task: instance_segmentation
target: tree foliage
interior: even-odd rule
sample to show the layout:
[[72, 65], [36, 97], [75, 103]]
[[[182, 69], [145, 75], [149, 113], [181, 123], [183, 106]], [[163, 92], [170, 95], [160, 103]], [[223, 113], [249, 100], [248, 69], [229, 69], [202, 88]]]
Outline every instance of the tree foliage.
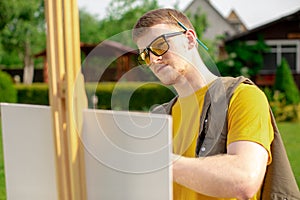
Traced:
[[217, 65], [220, 71], [221, 75], [226, 76], [236, 76], [243, 75], [247, 77], [251, 77], [257, 74], [263, 65], [263, 53], [268, 51], [269, 49], [261, 36], [256, 43], [252, 44], [248, 44], [244, 41], [237, 41], [225, 46], [225, 48], [228, 54], [228, 58], [224, 60], [218, 62]]
[[274, 86], [274, 90], [277, 90], [285, 94], [285, 99], [287, 104], [296, 104], [300, 102], [300, 96], [298, 88], [294, 80], [293, 76], [291, 72], [290, 67], [287, 61], [283, 58], [280, 65], [277, 68], [276, 73], [276, 77]]
[[[99, 20], [96, 16], [89, 13], [83, 9], [80, 10], [80, 19], [81, 41], [84, 42], [91, 43], [95, 43], [100, 42], [125, 31], [131, 30], [138, 19], [140, 17], [146, 12], [153, 9], [158, 8], [157, 0], [148, 0], [144, 1], [140, 0], [115, 0], [110, 2], [109, 6], [107, 8], [107, 13], [104, 19]], [[131, 40], [131, 38], [124, 38], [124, 34], [120, 39], [122, 43], [127, 42], [124, 40]]]
[[98, 17], [88, 12], [84, 9], [80, 9], [79, 11], [80, 29], [80, 38], [81, 42], [88, 43], [98, 43], [100, 40], [101, 31], [100, 28], [100, 20], [96, 18]]
[[[108, 13], [105, 19], [101, 20], [100, 25], [101, 35], [99, 39], [104, 40], [118, 34], [128, 30], [131, 30], [136, 22], [145, 12], [158, 8], [157, 0], [116, 0], [111, 2], [108, 8]], [[120, 42], [125, 43], [132, 40], [130, 38], [126, 38], [122, 37]]]
[[0, 16], [0, 30], [1, 30], [5, 27], [7, 23], [13, 19], [14, 15], [15, 4], [15, 0], [10, 0], [12, 1], [0, 1], [0, 11], [1, 9]]
[[0, 6], [4, 8], [8, 8], [11, 13], [9, 14], [3, 14], [4, 21], [1, 22], [1, 35], [0, 37], [1, 45], [4, 51], [0, 56], [2, 59], [2, 63], [7, 64], [20, 65], [25, 64], [25, 66], [27, 62], [32, 62], [32, 58], [33, 54], [44, 49], [46, 46], [45, 31], [44, 4], [44, 0], [32, 0], [28, 1], [18, 0], [14, 0], [10, 1], [1, 1]]

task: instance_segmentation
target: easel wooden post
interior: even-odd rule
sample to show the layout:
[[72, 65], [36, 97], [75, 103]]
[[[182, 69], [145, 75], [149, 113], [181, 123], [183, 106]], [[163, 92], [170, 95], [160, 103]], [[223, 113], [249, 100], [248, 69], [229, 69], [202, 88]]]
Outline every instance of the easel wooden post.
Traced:
[[49, 92], [50, 104], [52, 109], [54, 137], [56, 153], [56, 164], [58, 195], [58, 200], [82, 200], [86, 199], [86, 194], [85, 173], [83, 151], [79, 135], [81, 133], [82, 121], [82, 110], [87, 107], [87, 101], [84, 89], [84, 84], [83, 77], [80, 71], [80, 45], [79, 22], [77, 0], [45, 0], [45, 8], [47, 24], [47, 56], [49, 68]]

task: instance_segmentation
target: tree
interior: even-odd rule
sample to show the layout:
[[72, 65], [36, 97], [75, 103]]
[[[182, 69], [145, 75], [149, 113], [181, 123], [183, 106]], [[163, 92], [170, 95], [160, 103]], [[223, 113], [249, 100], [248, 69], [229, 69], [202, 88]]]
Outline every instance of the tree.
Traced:
[[300, 102], [300, 96], [298, 88], [294, 80], [293, 76], [291, 72], [290, 67], [287, 61], [283, 58], [280, 65], [277, 68], [276, 73], [276, 77], [274, 86], [274, 90], [277, 90], [285, 94], [285, 99], [287, 104], [296, 104]]
[[0, 11], [1, 9], [0, 16], [0, 30], [4, 29], [4, 28], [6, 25], [8, 23], [13, 19], [14, 15], [15, 4], [15, 0], [10, 0], [12, 1], [0, 1]]
[[1, 43], [4, 50], [5, 48], [6, 57], [18, 55], [19, 59], [23, 62], [24, 66], [24, 78], [23, 76], [24, 83], [31, 84], [33, 77], [33, 73], [34, 63], [33, 56], [34, 52], [40, 51], [46, 47], [45, 30], [44, 5], [44, 0], [32, 0], [28, 1], [18, 0], [14, 0], [12, 1], [1, 1], [2, 6], [13, 7], [13, 14], [8, 19], [2, 27], [1, 34]]
[[219, 61], [217, 65], [220, 71], [221, 75], [226, 76], [238, 76], [243, 75], [247, 77], [251, 77], [257, 74], [263, 65], [263, 53], [268, 51], [269, 49], [265, 43], [262, 37], [259, 37], [258, 41], [254, 44], [248, 44], [244, 41], [237, 41], [232, 43], [225, 46], [225, 48], [228, 54], [229, 55], [227, 59]]
[[[131, 30], [138, 19], [146, 12], [150, 10], [158, 8], [157, 0], [114, 0], [109, 4], [107, 17], [100, 22], [100, 27], [101, 33], [100, 40], [104, 40], [127, 30]], [[121, 37], [123, 38], [118, 38], [123, 44], [126, 43], [130, 44], [131, 38], [127, 38]], [[127, 37], [132, 37], [128, 35]]]
[[80, 29], [80, 41], [86, 43], [98, 43], [100, 40], [101, 31], [100, 28], [100, 20], [98, 20], [96, 15], [93, 15], [89, 13], [84, 9], [80, 9], [79, 11]]

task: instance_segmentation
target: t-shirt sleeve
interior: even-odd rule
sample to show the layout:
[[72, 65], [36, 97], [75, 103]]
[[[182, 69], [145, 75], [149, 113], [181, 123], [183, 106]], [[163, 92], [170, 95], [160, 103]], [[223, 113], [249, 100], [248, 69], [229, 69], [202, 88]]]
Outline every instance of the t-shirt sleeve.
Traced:
[[253, 85], [241, 84], [235, 91], [230, 101], [228, 112], [228, 134], [227, 145], [233, 142], [240, 141], [250, 141], [255, 142], [263, 146], [267, 150], [269, 155], [269, 159], [268, 163], [271, 163], [271, 151], [270, 149], [271, 143], [274, 137], [274, 133], [271, 121], [271, 118], [269, 110], [269, 105], [266, 97], [264, 93], [257, 87]]

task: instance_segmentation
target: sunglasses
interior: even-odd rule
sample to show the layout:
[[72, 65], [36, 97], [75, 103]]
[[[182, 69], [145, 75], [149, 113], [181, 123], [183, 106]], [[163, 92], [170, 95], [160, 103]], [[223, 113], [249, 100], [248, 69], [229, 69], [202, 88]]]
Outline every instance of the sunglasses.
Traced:
[[150, 59], [150, 52], [154, 54], [156, 56], [161, 56], [166, 53], [169, 49], [169, 45], [167, 41], [168, 38], [180, 35], [184, 33], [185, 31], [181, 32], [177, 32], [169, 33], [161, 35], [156, 38], [139, 54], [138, 59], [139, 64], [144, 65], [149, 65], [151, 64]]
[[[180, 32], [170, 33], [162, 35], [153, 40], [143, 51], [139, 54], [138, 59], [139, 64], [144, 65], [146, 65], [145, 64], [149, 66], [151, 64], [150, 60], [150, 56], [149, 52], [152, 52], [154, 55], [159, 56], [163, 55], [164, 54], [168, 51], [169, 47], [169, 45], [167, 41], [167, 38], [179, 35], [184, 33], [188, 30], [186, 26], [179, 21], [174, 15], [169, 12], [168, 12], [171, 17], [176, 21], [178, 25], [184, 29], [184, 31]], [[196, 39], [197, 41], [199, 45], [200, 45], [206, 50], [208, 50], [207, 46], [201, 41], [197, 38]]]

